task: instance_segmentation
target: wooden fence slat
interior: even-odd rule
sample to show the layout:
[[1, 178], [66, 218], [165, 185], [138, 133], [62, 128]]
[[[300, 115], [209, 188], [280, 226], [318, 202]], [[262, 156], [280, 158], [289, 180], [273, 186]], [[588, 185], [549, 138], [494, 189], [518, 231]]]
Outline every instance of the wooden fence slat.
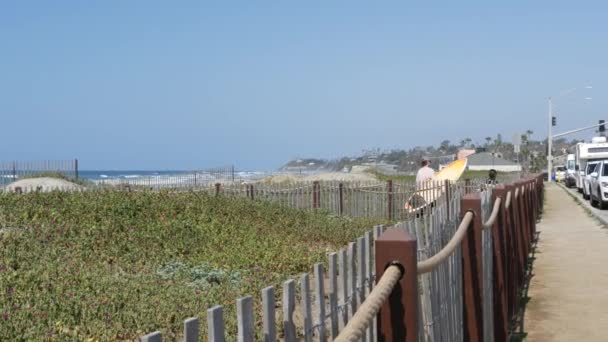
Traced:
[[348, 256], [348, 262], [349, 284], [350, 306], [349, 314], [349, 318], [355, 314], [357, 307], [357, 279], [356, 256], [357, 244], [358, 243], [354, 242], [349, 243]]
[[373, 231], [373, 235], [374, 241], [380, 236], [381, 232], [381, 226], [379, 225], [375, 225]]
[[161, 342], [162, 340], [161, 334], [158, 330], [154, 332], [141, 337], [141, 342]]
[[319, 334], [319, 340], [324, 342], [326, 339], [326, 331], [325, 318], [326, 312], [325, 301], [324, 278], [324, 272], [322, 263], [318, 263], [314, 265], [315, 287], [315, 291], [316, 303], [318, 312], [319, 326], [318, 324]]
[[[373, 288], [374, 281], [373, 272], [374, 265], [372, 260], [373, 248], [373, 231], [369, 231], [365, 233], [365, 256], [366, 264], [365, 262], [366, 270], [367, 290], [367, 294], [365, 297], [370, 294]], [[367, 340], [371, 342], [374, 341], [374, 329], [375, 325], [371, 321], [367, 333]]]
[[345, 327], [348, 321], [348, 293], [349, 289], [348, 276], [348, 262], [347, 249], [341, 249], [338, 254], [339, 276], [339, 304], [341, 308], [342, 315], [341, 313], [339, 328], [342, 329]]
[[209, 342], [224, 342], [225, 338], [224, 332], [223, 309], [221, 306], [215, 306], [207, 310], [208, 339]]
[[199, 340], [199, 319], [196, 317], [192, 317], [187, 319], [184, 321], [184, 342], [198, 342]]
[[333, 340], [337, 337], [339, 332], [338, 319], [338, 283], [337, 270], [338, 266], [337, 261], [337, 253], [331, 253], [328, 258], [329, 270], [330, 294], [329, 293], [330, 311], [330, 316], [331, 338]]
[[304, 339], [307, 342], [312, 341], [312, 314], [310, 296], [310, 287], [309, 276], [307, 273], [301, 275], [301, 300], [302, 312], [304, 323], [303, 331]]
[[[357, 268], [358, 278], [357, 276], [358, 304], [361, 305], [365, 300], [365, 292], [366, 284], [365, 286], [366, 276], [366, 257], [365, 237], [359, 237], [357, 243], [357, 262], [358, 270]], [[366, 335], [364, 334], [361, 339], [361, 341], [366, 342]]]
[[275, 311], [275, 307], [274, 288], [271, 286], [262, 290], [263, 323], [264, 341], [267, 342], [276, 342], [276, 330]]
[[253, 306], [253, 300], [251, 296], [241, 298], [237, 299], [237, 312], [238, 342], [250, 342], [254, 341], [254, 329]]
[[293, 321], [293, 314], [295, 307], [295, 281], [291, 279], [283, 283], [283, 326], [285, 337], [285, 342], [296, 342], [296, 334], [295, 325]]

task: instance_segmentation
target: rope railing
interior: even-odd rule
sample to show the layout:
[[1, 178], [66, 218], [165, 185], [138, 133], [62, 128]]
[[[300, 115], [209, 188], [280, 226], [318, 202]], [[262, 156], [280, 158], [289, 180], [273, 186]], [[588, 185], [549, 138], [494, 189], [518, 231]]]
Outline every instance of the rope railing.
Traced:
[[[487, 229], [495, 226], [502, 209], [509, 210], [513, 201], [520, 201], [525, 192], [535, 192], [531, 187], [521, 186], [523, 187], [515, 187], [514, 191], [506, 191], [497, 196], [492, 206], [492, 210], [486, 221], [474, 223], [475, 214], [474, 209], [468, 210], [462, 218], [457, 229], [447, 244], [438, 252], [426, 259], [415, 263], [416, 272], [414, 276], [419, 276], [435, 270], [456, 252], [471, 229]], [[407, 275], [403, 269], [400, 265], [392, 265], [387, 268], [375, 287], [353, 316], [344, 329], [334, 341], [351, 342], [358, 341], [364, 338], [369, 326], [401, 278]], [[484, 199], [480, 198], [478, 203], [484, 206]], [[524, 225], [519, 229], [534, 229]], [[483, 272], [488, 272], [485, 267]], [[474, 293], [468, 296], [475, 296]], [[486, 311], [484, 306], [484, 316]], [[487, 257], [484, 252], [484, 258]], [[502, 310], [508, 310], [503, 307]]]
[[483, 223], [483, 228], [488, 228], [492, 226], [495, 222], [498, 216], [499, 210], [500, 210], [500, 206], [502, 199], [498, 196], [495, 200], [492, 212], [490, 216], [487, 221]]
[[[359, 341], [364, 335], [370, 323], [377, 314], [381, 307], [392, 291], [395, 285], [403, 274], [401, 268], [396, 265], [391, 265], [384, 273], [375, 287], [340, 334], [334, 341], [341, 342], [350, 342]], [[465, 237], [475, 215], [473, 211], [467, 211], [463, 217], [458, 228], [449, 242], [438, 252], [432, 256], [424, 260], [417, 263], [417, 274], [420, 275], [430, 272], [452, 255]], [[494, 202], [492, 213], [487, 221], [483, 224], [484, 228], [491, 227], [495, 222], [498, 216], [502, 200], [499, 196]], [[510, 200], [510, 191], [507, 195], [508, 202]]]
[[403, 275], [402, 268], [397, 265], [392, 265], [387, 268], [375, 287], [339, 335], [333, 342], [351, 342], [360, 341], [373, 319], [378, 313], [381, 307], [391, 293], [396, 284]]
[[422, 274], [427, 273], [431, 271], [440, 264], [452, 254], [460, 243], [466, 234], [468, 229], [469, 228], [474, 217], [474, 213], [472, 211], [468, 211], [464, 216], [456, 232], [450, 241], [439, 252], [432, 256], [424, 260], [417, 263], [417, 270], [418, 274]]

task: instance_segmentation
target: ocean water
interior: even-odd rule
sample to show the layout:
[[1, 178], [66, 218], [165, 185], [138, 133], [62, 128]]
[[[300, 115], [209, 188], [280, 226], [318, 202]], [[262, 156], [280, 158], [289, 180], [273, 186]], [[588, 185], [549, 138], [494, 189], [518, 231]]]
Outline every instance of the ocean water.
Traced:
[[192, 171], [177, 171], [175, 170], [171, 171], [129, 170], [88, 170], [84, 171], [79, 171], [79, 177], [85, 179], [93, 181], [103, 180], [134, 179], [146, 177], [165, 176], [174, 176], [192, 174]]
[[[201, 185], [214, 182], [244, 182], [256, 180], [278, 173], [274, 171], [234, 171], [230, 168], [221, 168], [196, 171], [174, 170], [79, 170], [78, 174], [79, 178], [84, 179], [101, 184], [131, 184], [136, 185], [163, 186], [182, 185], [186, 186], [195, 185]], [[9, 184], [26, 176], [34, 174], [41, 171], [30, 172], [25, 170], [19, 170], [14, 176], [11, 170], [4, 172], [0, 172], [0, 187]], [[74, 172], [65, 174], [70, 177], [74, 176]]]
[[199, 185], [214, 182], [243, 182], [260, 179], [273, 174], [275, 172], [255, 171], [232, 171], [228, 169], [219, 171], [206, 170], [200, 171], [164, 170], [88, 170], [79, 172], [79, 178], [86, 179], [97, 183], [114, 184], [155, 185]]

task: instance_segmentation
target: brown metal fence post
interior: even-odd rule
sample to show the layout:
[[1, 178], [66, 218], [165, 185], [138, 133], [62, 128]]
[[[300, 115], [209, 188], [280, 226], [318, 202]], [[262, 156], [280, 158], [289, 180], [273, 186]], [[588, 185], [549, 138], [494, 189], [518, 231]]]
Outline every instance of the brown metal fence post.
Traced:
[[542, 181], [539, 181], [538, 176], [535, 181], [536, 192], [537, 214], [536, 216], [537, 222], [540, 220], [540, 216], [542, 211], [542, 200], [541, 202], [542, 194]]
[[79, 179], [79, 166], [78, 159], [75, 159], [75, 179]]
[[215, 183], [215, 195], [218, 196], [220, 192], [221, 184], [219, 183]]
[[461, 200], [461, 218], [469, 211], [472, 211], [475, 215], [471, 225], [468, 230], [467, 235], [462, 242], [463, 272], [463, 317], [464, 341], [479, 342], [483, 340], [483, 322], [482, 297], [483, 293], [482, 242], [482, 232], [483, 228], [481, 218], [481, 198], [479, 193], [471, 193], [463, 196]]
[[386, 268], [392, 264], [397, 263], [403, 267], [404, 273], [402, 277], [393, 289], [388, 299], [382, 306], [378, 315], [377, 321], [378, 341], [389, 342], [397, 341], [418, 342], [418, 304], [417, 247], [416, 240], [403, 229], [392, 228], [378, 238], [375, 245], [376, 257], [375, 267], [376, 273], [376, 281], [381, 278]]
[[518, 200], [521, 229], [523, 240], [524, 262], [524, 266], [522, 272], [525, 270], [525, 266], [528, 261], [528, 256], [530, 251], [530, 247], [529, 222], [527, 216], [526, 204], [527, 190], [524, 183], [520, 182], [517, 184], [520, 190]]
[[507, 245], [507, 239], [505, 206], [506, 192], [504, 185], [497, 185], [494, 189], [492, 198], [493, 202], [500, 198], [501, 202], [498, 216], [495, 223], [492, 227], [493, 253], [493, 279], [494, 283], [493, 290], [494, 334], [494, 340], [497, 342], [506, 342], [508, 339], [509, 317], [508, 315], [506, 279], [507, 275], [506, 251]]
[[388, 179], [387, 183], [387, 187], [388, 201], [387, 206], [388, 204], [388, 220], [393, 220], [394, 216], [394, 209], [393, 188], [393, 181]]
[[[506, 234], [505, 249], [506, 269], [506, 275], [505, 279], [507, 290], [507, 298], [508, 314], [507, 316], [511, 321], [514, 317], [516, 308], [517, 292], [517, 276], [515, 271], [518, 260], [518, 257], [516, 245], [516, 236], [512, 219], [513, 213], [514, 187], [510, 184], [506, 184], [504, 187], [505, 208], [504, 223], [502, 228]], [[509, 191], [511, 194], [511, 202], [509, 207], [507, 208], [506, 198]]]
[[530, 217], [531, 215], [529, 199], [530, 199], [530, 188], [528, 182], [523, 183], [524, 192], [523, 203], [523, 207], [525, 223], [525, 230], [527, 241], [526, 239], [527, 245], [527, 252], [529, 253], [531, 252], [532, 230], [531, 221]]
[[343, 183], [339, 183], [339, 215], [343, 215], [344, 198], [343, 197]]
[[533, 206], [534, 206], [533, 202], [534, 192], [533, 194], [534, 189], [533, 189], [531, 181], [526, 182], [526, 212], [527, 216], [528, 232], [530, 244], [530, 249], [533, 239], [534, 239], [535, 221]]
[[532, 241], [534, 241], [535, 237], [536, 228], [537, 214], [537, 203], [536, 190], [535, 181], [531, 179], [528, 186], [530, 190], [530, 194], [529, 201], [530, 205], [529, 209], [530, 215], [530, 225]]
[[[521, 214], [521, 208], [522, 190], [520, 185], [516, 181], [512, 191], [513, 193], [511, 207], [512, 205], [512, 227], [515, 238], [515, 249], [517, 253], [517, 264], [516, 262], [514, 273], [517, 278], [514, 288], [516, 289], [520, 289], [524, 283], [524, 273], [526, 265], [527, 254], [525, 243], [525, 234], [523, 228]], [[519, 300], [518, 293], [514, 302], [516, 309], [514, 313], [517, 314], [521, 304]], [[516, 198], [515, 194], [516, 192], [520, 193]]]

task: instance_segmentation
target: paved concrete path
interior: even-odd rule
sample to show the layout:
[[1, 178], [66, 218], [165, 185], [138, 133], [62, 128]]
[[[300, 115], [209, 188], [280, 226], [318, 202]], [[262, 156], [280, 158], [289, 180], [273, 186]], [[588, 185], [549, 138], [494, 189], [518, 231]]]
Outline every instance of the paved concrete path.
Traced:
[[540, 234], [537, 257], [534, 266], [534, 275], [529, 292], [531, 299], [527, 307], [525, 319], [525, 329], [528, 333], [527, 341], [608, 341], [608, 230], [603, 228], [568, 195], [565, 190], [555, 185], [548, 185], [546, 189], [546, 204], [542, 222], [537, 226]]

